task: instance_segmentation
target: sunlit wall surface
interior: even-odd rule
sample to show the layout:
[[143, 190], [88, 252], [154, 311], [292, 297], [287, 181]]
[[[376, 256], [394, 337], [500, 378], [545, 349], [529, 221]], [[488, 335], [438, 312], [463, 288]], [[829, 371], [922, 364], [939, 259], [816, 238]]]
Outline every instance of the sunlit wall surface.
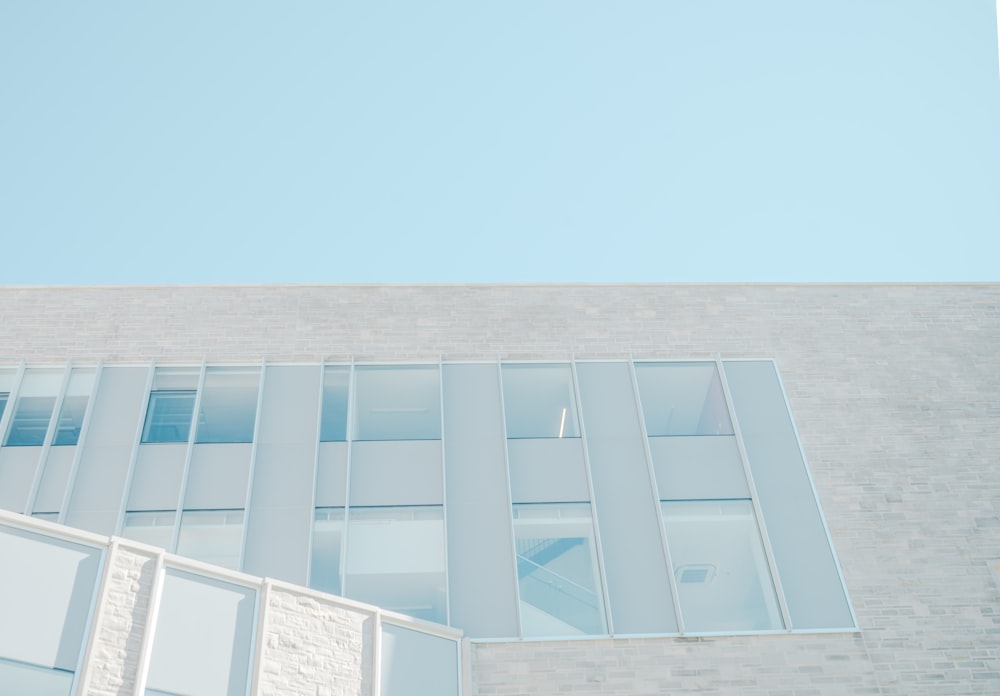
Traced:
[[560, 362], [447, 362], [424, 364], [310, 364], [0, 367], [0, 506], [105, 534], [117, 534], [222, 567], [294, 582], [490, 638], [845, 630], [856, 626], [774, 364], [767, 360], [727, 361], [568, 360]]

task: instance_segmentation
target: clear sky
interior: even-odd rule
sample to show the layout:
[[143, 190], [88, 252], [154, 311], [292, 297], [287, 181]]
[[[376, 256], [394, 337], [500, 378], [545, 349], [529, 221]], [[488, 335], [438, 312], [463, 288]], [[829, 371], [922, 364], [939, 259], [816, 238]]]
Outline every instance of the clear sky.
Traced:
[[0, 0], [0, 284], [183, 283], [818, 281], [1000, 280], [1000, 85], [995, 0], [364, 0], [76, 2]]

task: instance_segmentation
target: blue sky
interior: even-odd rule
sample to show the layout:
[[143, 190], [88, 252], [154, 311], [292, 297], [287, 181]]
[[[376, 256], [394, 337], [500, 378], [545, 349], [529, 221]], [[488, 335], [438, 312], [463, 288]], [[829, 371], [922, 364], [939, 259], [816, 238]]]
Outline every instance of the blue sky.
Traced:
[[1000, 83], [995, 0], [632, 0], [344, 2], [323, 1], [25, 2], [0, 1], [0, 284], [191, 283], [836, 281], [998, 281], [1000, 249]]

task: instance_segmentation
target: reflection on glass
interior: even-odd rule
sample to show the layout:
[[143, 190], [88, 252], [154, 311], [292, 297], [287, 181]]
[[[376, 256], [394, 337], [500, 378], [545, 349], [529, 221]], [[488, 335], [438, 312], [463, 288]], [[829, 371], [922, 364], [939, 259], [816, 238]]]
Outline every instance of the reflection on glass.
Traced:
[[442, 623], [446, 623], [446, 606], [443, 511], [441, 506], [412, 506], [404, 507], [351, 508], [348, 525], [348, 541], [345, 588], [346, 596], [419, 618]]
[[4, 694], [17, 695], [22, 694], [36, 696], [70, 696], [74, 673], [66, 670], [42, 667], [26, 663], [7, 660], [0, 658], [0, 685]]
[[241, 552], [244, 515], [243, 510], [187, 510], [182, 515], [176, 553], [197, 560], [232, 569], [239, 569]]
[[187, 442], [189, 437], [196, 393], [200, 372], [198, 368], [156, 368], [146, 415], [142, 438], [142, 443], [168, 443]]
[[5, 443], [8, 446], [38, 446], [44, 444], [57, 395], [60, 389], [63, 371], [50, 369], [29, 369], [25, 372], [19, 389]]
[[355, 394], [356, 412], [353, 436], [354, 440], [410, 440], [439, 439], [441, 426], [440, 387], [438, 366], [369, 366], [356, 368], [356, 390]]
[[260, 373], [260, 368], [207, 368], [201, 401], [196, 443], [250, 443], [253, 439], [257, 408]]
[[122, 533], [123, 537], [169, 550], [172, 545], [173, 529], [176, 513], [172, 510], [166, 511], [156, 511], [126, 512]]
[[60, 411], [53, 445], [77, 445], [81, 428], [95, 377], [95, 370], [77, 368], [72, 370]]
[[524, 636], [558, 636], [606, 633], [604, 603], [598, 579], [597, 558], [590, 507], [587, 503], [515, 505], [513, 509], [522, 632]]
[[733, 430], [715, 363], [704, 362], [700, 363], [637, 363], [635, 367], [647, 432], [649, 437], [696, 435], [733, 435]]
[[8, 369], [0, 369], [0, 418], [2, 418], [16, 375], [16, 370], [7, 368]]
[[747, 500], [661, 502], [662, 510], [684, 624], [687, 631], [700, 632], [782, 629], [782, 622], [774, 589], [751, 501]]
[[315, 511], [310, 570], [310, 587], [333, 594], [341, 594], [340, 563], [344, 526], [344, 508], [320, 508]]
[[502, 376], [507, 438], [575, 438], [579, 436], [572, 372], [568, 364], [553, 365], [502, 365]]
[[350, 372], [348, 367], [336, 366], [328, 366], [324, 373], [321, 430], [321, 442], [346, 441], [348, 404], [348, 393]]

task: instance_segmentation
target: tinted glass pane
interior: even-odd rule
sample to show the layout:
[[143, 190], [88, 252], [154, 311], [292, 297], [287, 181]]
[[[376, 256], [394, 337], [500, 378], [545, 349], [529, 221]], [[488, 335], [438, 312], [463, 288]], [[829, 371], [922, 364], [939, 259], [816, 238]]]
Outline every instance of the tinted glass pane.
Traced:
[[321, 433], [321, 442], [346, 441], [348, 404], [348, 389], [350, 372], [348, 367], [327, 367], [324, 374]]
[[24, 375], [19, 389], [6, 440], [4, 444], [8, 446], [36, 446], [44, 443], [56, 398], [60, 388], [63, 375], [63, 370], [27, 369]]
[[598, 579], [597, 559], [590, 508], [588, 504], [570, 503], [561, 505], [535, 504], [514, 506], [514, 525], [522, 632], [526, 636], [562, 636], [582, 634], [602, 634], [606, 632], [604, 603]]
[[239, 569], [244, 517], [243, 510], [200, 510], [183, 512], [176, 552], [181, 555], [208, 563], [232, 569]]
[[9, 394], [13, 387], [13, 383], [16, 375], [16, 370], [8, 368], [4, 369], [0, 369], [0, 418], [2, 418], [7, 402], [9, 398]]
[[351, 508], [349, 521], [346, 596], [419, 618], [442, 623], [446, 622], [446, 608], [443, 511], [440, 506], [423, 507]]
[[732, 435], [733, 430], [715, 363], [636, 363], [636, 372], [647, 433], [649, 437], [684, 435]]
[[188, 442], [195, 399], [200, 373], [200, 369], [190, 368], [156, 368], [146, 416], [142, 439], [142, 443], [155, 443]]
[[170, 550], [172, 546], [173, 529], [175, 517], [175, 511], [132, 512], [126, 513], [122, 534], [126, 538]]
[[94, 381], [95, 371], [91, 369], [73, 369], [71, 375], [60, 411], [56, 433], [53, 441], [53, 445], [73, 445], [77, 444], [84, 417]]
[[357, 440], [404, 440], [439, 439], [441, 423], [439, 372], [437, 366], [379, 366], [375, 367], [360, 367], [356, 369], [356, 413], [353, 436]]
[[332, 594], [341, 594], [340, 564], [344, 525], [344, 508], [323, 508], [315, 511], [310, 572], [310, 586]]
[[685, 629], [696, 632], [762, 630], [783, 628], [778, 606], [752, 505], [748, 499], [747, 500], [662, 502], [662, 510]]
[[257, 410], [260, 372], [259, 368], [207, 368], [203, 394], [201, 398], [197, 439], [198, 443], [225, 443], [252, 442]]
[[570, 365], [504, 365], [502, 369], [504, 404], [508, 438], [546, 438], [579, 437], [572, 373]]

